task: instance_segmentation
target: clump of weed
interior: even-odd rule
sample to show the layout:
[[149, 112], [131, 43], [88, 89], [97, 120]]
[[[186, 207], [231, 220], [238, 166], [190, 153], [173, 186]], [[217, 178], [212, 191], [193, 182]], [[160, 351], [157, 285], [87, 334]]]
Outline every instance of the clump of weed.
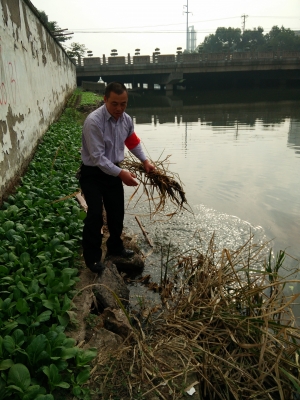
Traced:
[[160, 291], [163, 308], [159, 313], [148, 314], [144, 320], [136, 320], [136, 327], [124, 343], [115, 350], [98, 354], [97, 363], [93, 371], [93, 379], [99, 382], [103, 398], [109, 398], [112, 388], [119, 394], [118, 398], [149, 399], [155, 395], [162, 399], [180, 399], [191, 386], [195, 387], [201, 399], [290, 399], [300, 392], [299, 365], [300, 337], [294, 316], [291, 308], [299, 294], [286, 295], [284, 289], [289, 279], [280, 277], [279, 269], [283, 267], [284, 253], [280, 253], [275, 261], [271, 257], [266, 261], [263, 257], [263, 245], [254, 245], [251, 238], [245, 245], [236, 250], [223, 249], [221, 253], [217, 254], [212, 240], [206, 254], [181, 255], [174, 257], [168, 257], [169, 270], [175, 273], [167, 279], [162, 279]]

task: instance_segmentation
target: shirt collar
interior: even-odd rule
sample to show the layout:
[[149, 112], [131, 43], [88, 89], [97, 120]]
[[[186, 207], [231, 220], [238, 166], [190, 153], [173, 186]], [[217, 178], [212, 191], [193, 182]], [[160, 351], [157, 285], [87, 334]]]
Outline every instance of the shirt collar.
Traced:
[[[111, 119], [116, 122], [117, 122], [113, 116], [109, 113], [105, 104], [103, 106], [104, 108], [105, 118], [107, 121]], [[118, 120], [123, 121], [124, 117], [124, 112]]]

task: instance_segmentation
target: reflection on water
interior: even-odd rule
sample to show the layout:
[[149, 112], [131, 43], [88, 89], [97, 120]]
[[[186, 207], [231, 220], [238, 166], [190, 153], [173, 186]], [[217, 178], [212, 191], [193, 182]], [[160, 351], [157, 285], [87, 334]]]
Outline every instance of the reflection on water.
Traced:
[[300, 153], [300, 119], [293, 119], [291, 118], [290, 122], [290, 126], [288, 134], [288, 147], [295, 149], [295, 152], [298, 156]]
[[[180, 249], [187, 249], [196, 245], [195, 232], [201, 232], [201, 240], [205, 245], [215, 231], [218, 246], [231, 248], [242, 245], [250, 231], [254, 233], [259, 244], [262, 240], [272, 240], [271, 244], [275, 252], [285, 250], [296, 258], [300, 259], [300, 178], [299, 170], [300, 138], [300, 102], [295, 100], [300, 98], [299, 92], [292, 91], [288, 94], [273, 90], [269, 92], [254, 92], [248, 91], [244, 97], [231, 92], [214, 95], [210, 92], [194, 93], [189, 97], [187, 93], [179, 97], [151, 96], [130, 97], [128, 112], [134, 119], [136, 131], [153, 161], [171, 154], [172, 171], [178, 173], [183, 183], [189, 203], [193, 207], [194, 214], [181, 214], [166, 224], [154, 223], [148, 219], [144, 220], [145, 227], [160, 243], [163, 238], [170, 240]], [[126, 225], [140, 235], [139, 228], [135, 226], [132, 215], [127, 214]], [[129, 212], [140, 215], [147, 212], [145, 203]], [[132, 188], [126, 188], [127, 198], [132, 194]]]

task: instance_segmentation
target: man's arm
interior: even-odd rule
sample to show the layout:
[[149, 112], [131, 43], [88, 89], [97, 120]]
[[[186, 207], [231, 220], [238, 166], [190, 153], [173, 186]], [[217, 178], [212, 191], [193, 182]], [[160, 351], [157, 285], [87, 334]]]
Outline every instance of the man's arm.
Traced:
[[[132, 132], [130, 136], [125, 140], [125, 144], [132, 154], [134, 154], [143, 164], [146, 172], [148, 173], [154, 170], [155, 168], [147, 159], [144, 153], [138, 137], [135, 132]], [[138, 182], [135, 180], [136, 176], [132, 173], [128, 171], [124, 170], [121, 170], [120, 174], [118, 175], [127, 186], [137, 186]]]
[[145, 171], [148, 173], [154, 170], [155, 168], [149, 161], [146, 157], [141, 146], [139, 137], [137, 136], [135, 132], [132, 132], [130, 136], [125, 140], [125, 144], [128, 149], [144, 164]]

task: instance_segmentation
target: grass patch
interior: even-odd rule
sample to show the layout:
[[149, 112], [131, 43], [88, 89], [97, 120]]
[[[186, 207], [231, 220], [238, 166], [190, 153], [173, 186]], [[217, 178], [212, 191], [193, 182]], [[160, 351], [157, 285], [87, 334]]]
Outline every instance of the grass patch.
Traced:
[[103, 100], [103, 96], [90, 92], [86, 91], [82, 91], [81, 93], [81, 97], [80, 106], [97, 105]]

